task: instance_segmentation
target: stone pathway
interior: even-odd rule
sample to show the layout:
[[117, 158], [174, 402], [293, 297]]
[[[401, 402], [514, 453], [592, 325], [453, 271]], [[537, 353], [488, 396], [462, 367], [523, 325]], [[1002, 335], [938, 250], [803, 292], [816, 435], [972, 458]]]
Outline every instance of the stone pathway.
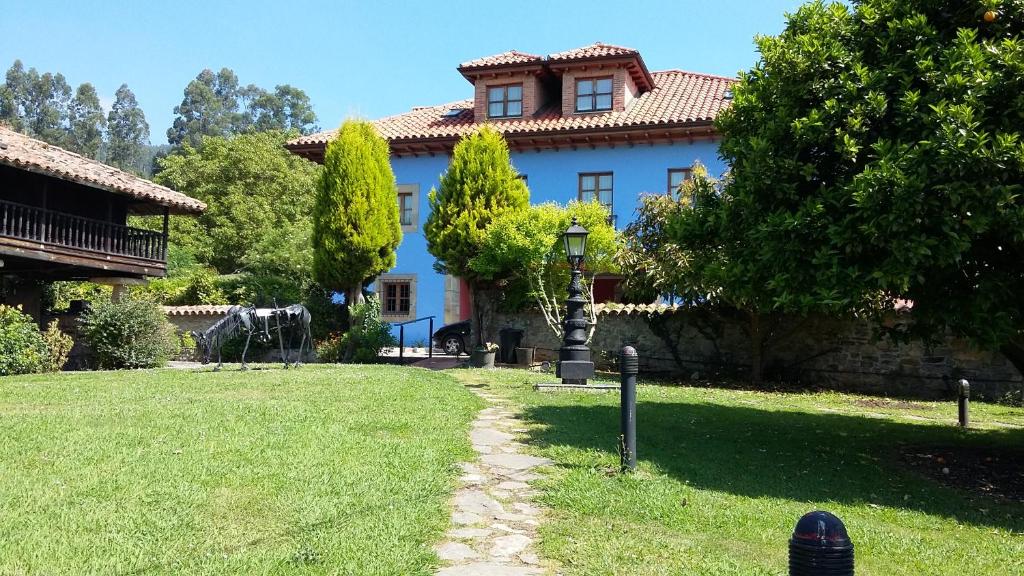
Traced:
[[491, 405], [478, 414], [471, 431], [471, 442], [479, 457], [474, 463], [460, 463], [463, 473], [460, 479], [461, 486], [453, 499], [452, 526], [443, 542], [434, 547], [445, 566], [437, 572], [436, 576], [528, 576], [545, 574], [533, 546], [542, 511], [530, 502], [535, 493], [527, 483], [540, 477], [534, 470], [538, 466], [550, 464], [550, 460], [520, 453], [523, 444], [516, 442], [514, 434], [525, 431], [517, 417], [502, 400], [485, 392], [473, 390]]

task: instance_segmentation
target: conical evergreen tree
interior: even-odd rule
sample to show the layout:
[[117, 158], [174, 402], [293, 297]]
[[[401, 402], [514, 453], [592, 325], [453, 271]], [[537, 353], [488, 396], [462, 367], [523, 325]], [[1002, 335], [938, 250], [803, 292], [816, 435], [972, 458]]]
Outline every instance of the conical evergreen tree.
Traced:
[[471, 321], [475, 344], [482, 344], [481, 332], [482, 314], [477, 296], [480, 286], [480, 279], [470, 266], [470, 261], [479, 253], [485, 238], [485, 229], [492, 221], [507, 211], [523, 209], [529, 205], [529, 191], [511, 164], [508, 146], [501, 134], [492, 128], [485, 126], [476, 132], [463, 138], [455, 147], [449, 168], [441, 178], [440, 186], [429, 193], [430, 213], [424, 226], [429, 252], [436, 257], [435, 269], [442, 273], [451, 274], [466, 279], [470, 289], [474, 310]]
[[350, 120], [344, 123], [326, 149], [323, 170], [318, 184], [313, 213], [314, 276], [320, 285], [330, 290], [344, 292], [349, 303], [362, 301], [361, 290], [366, 281], [392, 268], [396, 261], [395, 251], [401, 241], [402, 235], [399, 219], [395, 180], [390, 164], [388, 144], [369, 122]]

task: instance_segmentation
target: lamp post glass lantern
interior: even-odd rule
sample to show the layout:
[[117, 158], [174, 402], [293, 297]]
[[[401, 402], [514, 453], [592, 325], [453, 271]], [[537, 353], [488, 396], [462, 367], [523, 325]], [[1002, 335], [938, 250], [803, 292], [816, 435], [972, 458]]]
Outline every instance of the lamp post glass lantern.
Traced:
[[572, 224], [563, 235], [564, 244], [568, 262], [574, 271], [581, 269], [585, 253], [587, 238], [589, 232], [583, 227], [579, 225], [576, 217], [573, 217]]
[[575, 385], [585, 385], [594, 374], [594, 365], [591, 359], [591, 353], [586, 344], [586, 331], [588, 324], [583, 310], [587, 302], [583, 295], [581, 280], [588, 231], [579, 224], [575, 216], [571, 225], [563, 235], [563, 239], [567, 257], [571, 270], [565, 319], [563, 325], [563, 345], [559, 353], [559, 362], [557, 368], [557, 376], [562, 379], [562, 384]]

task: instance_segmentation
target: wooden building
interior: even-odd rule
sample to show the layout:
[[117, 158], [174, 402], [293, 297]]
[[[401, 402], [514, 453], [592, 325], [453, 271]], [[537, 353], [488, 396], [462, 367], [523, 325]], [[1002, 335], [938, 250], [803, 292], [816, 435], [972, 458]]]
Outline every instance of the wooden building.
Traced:
[[[168, 217], [173, 214], [198, 214], [206, 208], [203, 203], [166, 187], [0, 126], [0, 303], [22, 304], [26, 312], [38, 317], [38, 280], [89, 280], [121, 286], [145, 281], [146, 277], [163, 277], [166, 273]], [[128, 226], [128, 215], [163, 216], [162, 230], [154, 231]]]

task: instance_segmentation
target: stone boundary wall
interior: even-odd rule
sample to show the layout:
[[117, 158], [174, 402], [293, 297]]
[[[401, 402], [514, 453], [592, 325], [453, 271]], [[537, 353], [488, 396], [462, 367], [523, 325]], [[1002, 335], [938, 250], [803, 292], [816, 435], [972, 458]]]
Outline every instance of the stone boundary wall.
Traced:
[[[876, 339], [870, 322], [814, 316], [806, 318], [785, 318], [780, 322], [774, 339], [765, 353], [765, 379], [822, 388], [879, 395], [937, 399], [954, 397], [956, 380], [964, 377], [971, 382], [973, 398], [998, 399], [1010, 394], [1022, 395], [1024, 378], [1003, 355], [976, 350], [960, 339], [948, 338], [939, 345], [929, 348], [918, 342], [900, 345], [886, 338]], [[665, 307], [608, 305], [599, 308], [598, 323], [591, 345], [597, 365], [614, 370], [616, 354], [626, 344], [637, 348], [643, 373], [686, 379], [745, 378], [751, 366], [751, 347], [745, 324], [738, 319], [709, 318], [699, 313]], [[488, 341], [498, 342], [498, 332], [505, 327], [523, 330], [522, 346], [536, 348], [535, 360], [555, 360], [560, 343], [537, 310], [513, 314], [496, 313], [485, 334]]]

